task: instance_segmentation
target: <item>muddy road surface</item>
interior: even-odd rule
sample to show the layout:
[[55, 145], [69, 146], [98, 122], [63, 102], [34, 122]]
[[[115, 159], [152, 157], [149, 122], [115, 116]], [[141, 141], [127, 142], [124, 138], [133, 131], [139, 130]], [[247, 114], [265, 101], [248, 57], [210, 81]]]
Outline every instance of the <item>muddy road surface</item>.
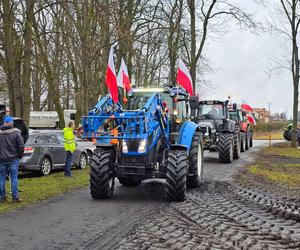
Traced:
[[90, 198], [89, 189], [83, 189], [57, 197], [48, 200], [30, 207], [0, 215], [0, 249], [300, 249], [300, 231], [299, 204], [291, 201], [285, 202], [253, 190], [245, 190], [232, 183], [232, 176], [245, 164], [253, 159], [255, 152], [266, 143], [261, 141], [255, 143], [255, 147], [242, 155], [241, 159], [230, 165], [218, 163], [217, 153], [206, 153], [204, 174], [205, 182], [201, 188], [188, 192], [187, 201], [180, 203], [169, 203], [164, 200], [163, 193], [164, 186], [163, 181], [146, 181], [138, 188], [126, 188], [117, 184], [114, 197], [110, 200], [94, 201]]

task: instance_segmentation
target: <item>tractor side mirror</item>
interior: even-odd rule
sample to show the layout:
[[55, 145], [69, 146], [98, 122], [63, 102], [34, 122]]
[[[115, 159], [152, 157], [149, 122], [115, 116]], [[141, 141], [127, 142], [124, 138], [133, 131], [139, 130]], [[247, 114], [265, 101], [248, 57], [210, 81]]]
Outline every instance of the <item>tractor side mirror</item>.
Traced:
[[237, 104], [235, 102], [233, 105], [233, 110], [236, 111], [237, 109]]
[[199, 107], [199, 100], [198, 96], [191, 96], [189, 101], [190, 103], [190, 108], [193, 109], [198, 109]]

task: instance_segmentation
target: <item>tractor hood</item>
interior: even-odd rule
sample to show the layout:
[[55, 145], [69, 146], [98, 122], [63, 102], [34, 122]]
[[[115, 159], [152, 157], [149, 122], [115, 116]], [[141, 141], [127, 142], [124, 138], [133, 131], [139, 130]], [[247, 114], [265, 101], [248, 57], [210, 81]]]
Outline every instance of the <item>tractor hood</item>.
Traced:
[[214, 121], [212, 120], [205, 120], [201, 121], [198, 123], [200, 127], [208, 127], [212, 129], [216, 126], [214, 126]]

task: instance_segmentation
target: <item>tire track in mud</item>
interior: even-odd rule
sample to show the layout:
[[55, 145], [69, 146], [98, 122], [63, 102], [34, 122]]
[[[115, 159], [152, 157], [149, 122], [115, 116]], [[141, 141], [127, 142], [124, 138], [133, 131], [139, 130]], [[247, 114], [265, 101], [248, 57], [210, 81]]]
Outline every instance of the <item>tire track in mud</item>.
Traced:
[[153, 216], [141, 226], [137, 228], [135, 232], [122, 241], [117, 249], [228, 249], [300, 249], [300, 239], [299, 204], [296, 202], [290, 202], [273, 198], [259, 192], [247, 189], [242, 189], [226, 182], [213, 182], [211, 183], [205, 183], [201, 188], [189, 192], [186, 201], [181, 203], [171, 203], [167, 209]]

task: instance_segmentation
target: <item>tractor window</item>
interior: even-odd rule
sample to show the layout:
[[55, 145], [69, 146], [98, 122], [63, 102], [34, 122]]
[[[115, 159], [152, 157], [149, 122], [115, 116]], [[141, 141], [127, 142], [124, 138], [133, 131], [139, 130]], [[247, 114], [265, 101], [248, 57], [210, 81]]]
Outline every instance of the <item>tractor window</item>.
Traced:
[[237, 113], [233, 111], [234, 112], [229, 112], [229, 115], [230, 119], [237, 122], [238, 121], [238, 117]]
[[199, 116], [208, 116], [214, 119], [223, 119], [225, 116], [225, 110], [223, 105], [221, 104], [200, 104], [198, 115]]
[[240, 121], [241, 121], [245, 120], [243, 119], [243, 115], [241, 111], [237, 112], [239, 113]]
[[134, 95], [130, 97], [129, 96], [128, 103], [128, 110], [138, 110], [142, 108], [146, 103], [148, 100], [153, 94], [154, 93], [144, 93], [138, 92], [140, 93], [134, 93]]
[[178, 102], [176, 104], [176, 109], [178, 113], [177, 118], [182, 119], [180, 120], [185, 120], [187, 115], [187, 111], [186, 102], [182, 101]]

